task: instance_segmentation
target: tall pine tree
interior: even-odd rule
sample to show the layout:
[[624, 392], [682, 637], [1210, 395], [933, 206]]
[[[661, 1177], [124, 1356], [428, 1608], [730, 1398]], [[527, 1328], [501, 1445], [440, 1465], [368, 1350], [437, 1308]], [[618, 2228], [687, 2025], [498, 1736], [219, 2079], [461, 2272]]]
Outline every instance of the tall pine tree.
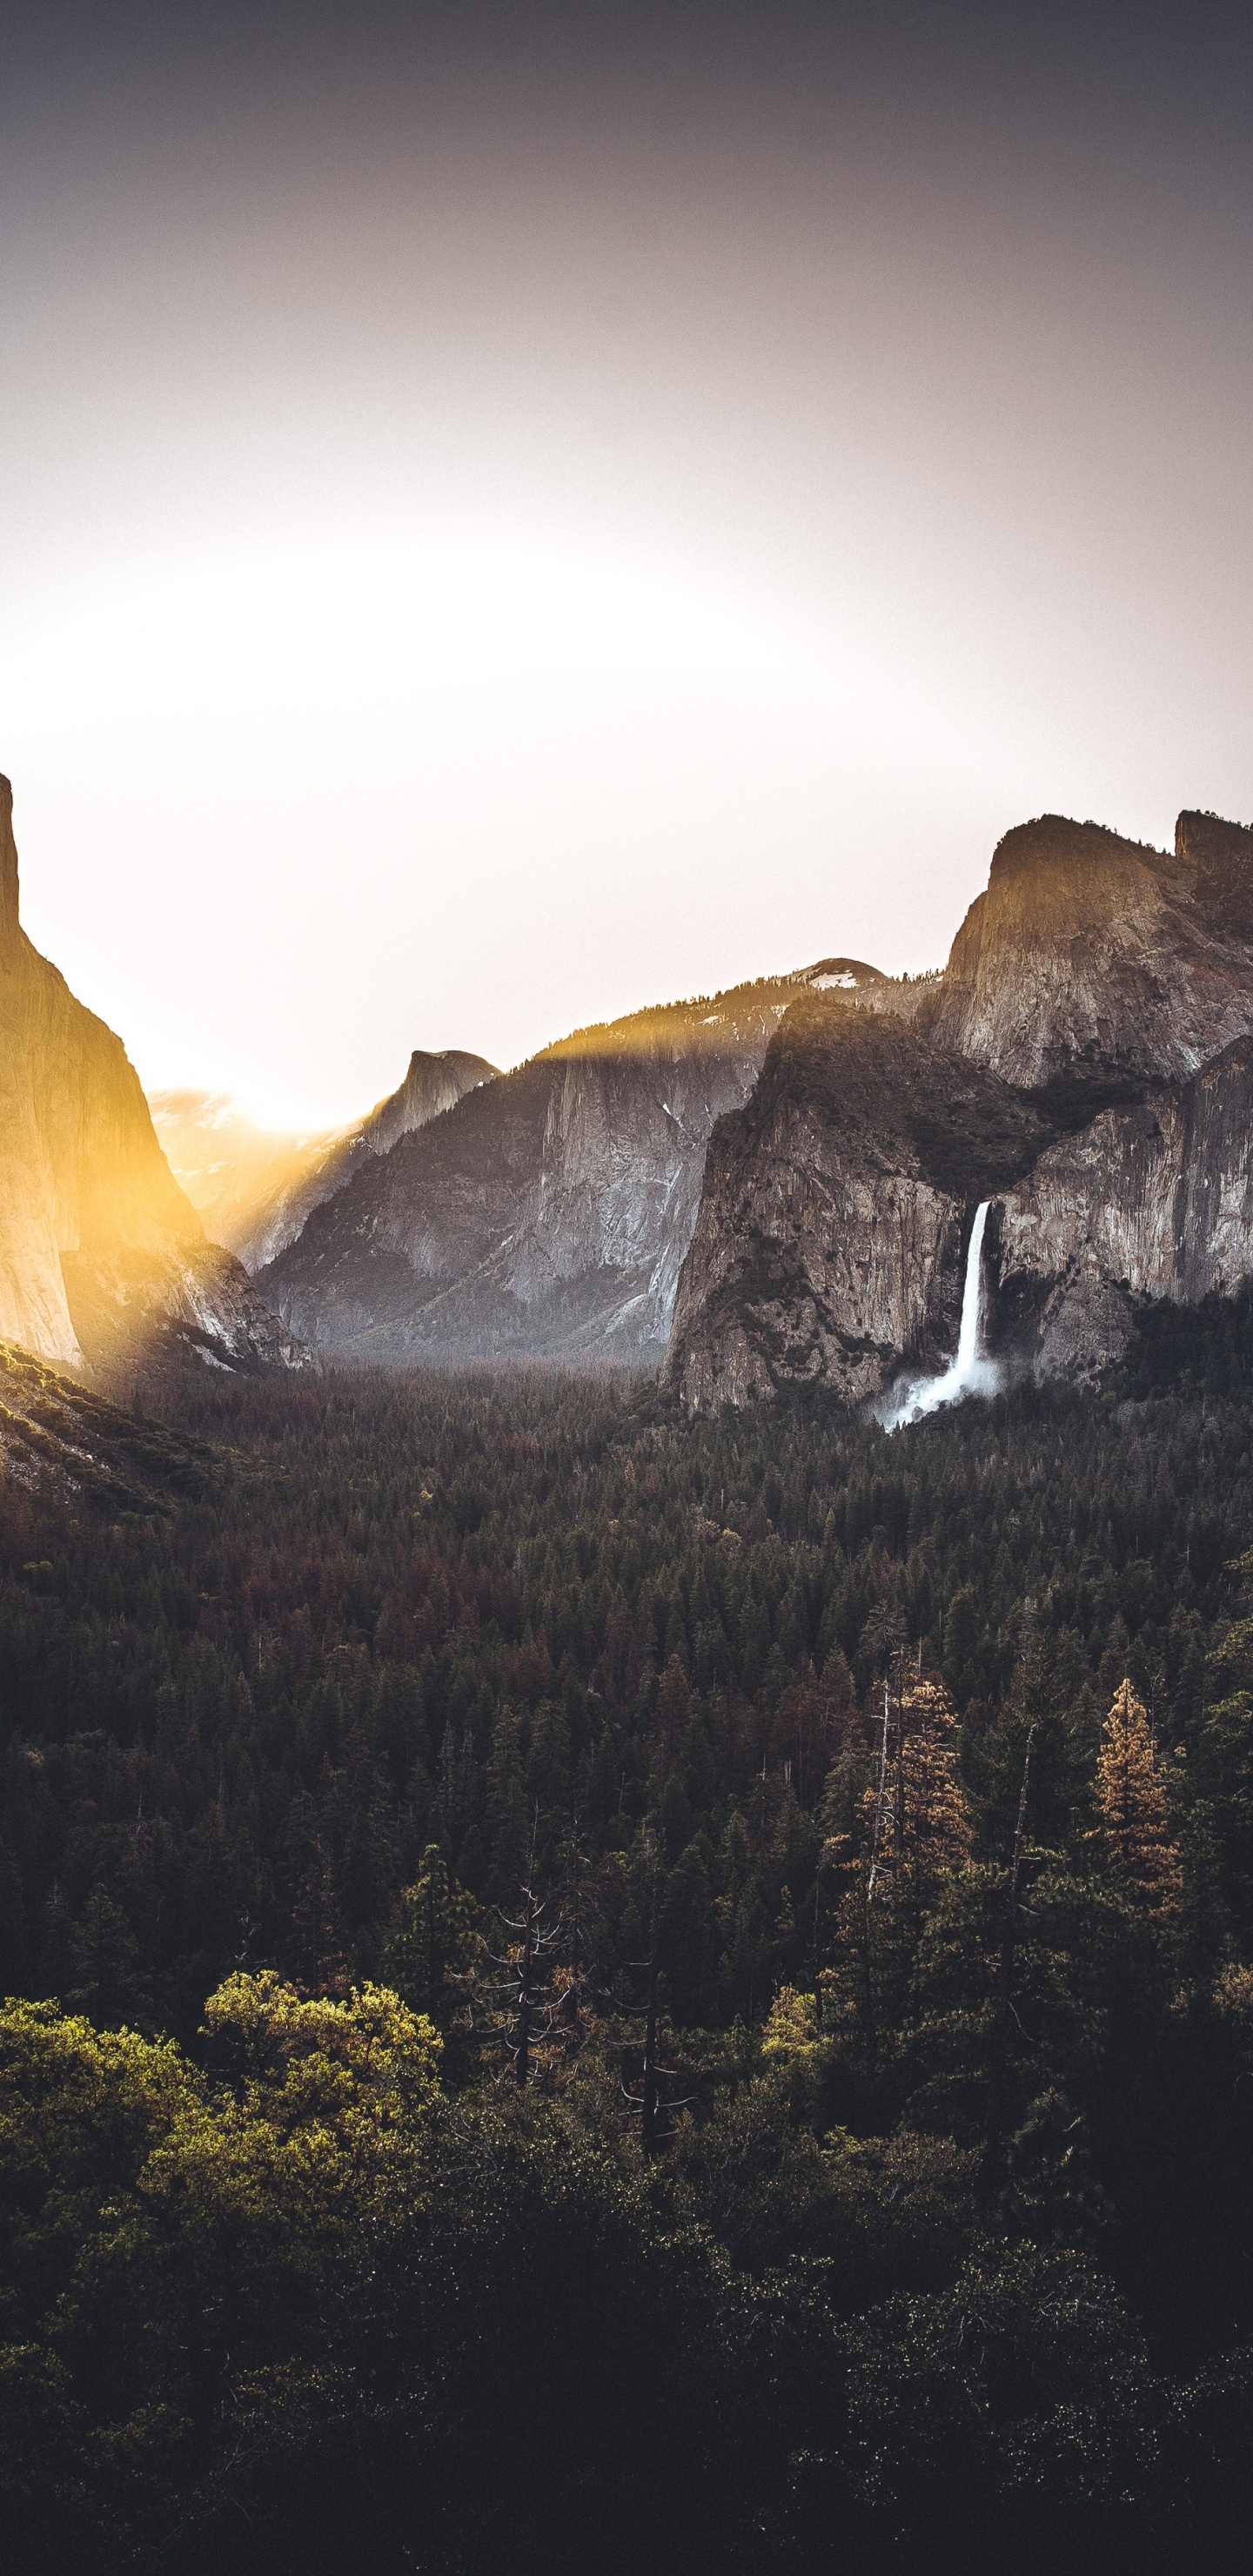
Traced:
[[1147, 1714], [1129, 1679], [1122, 1680], [1106, 1721], [1097, 1768], [1096, 1801], [1102, 1836], [1139, 1908], [1157, 1925], [1171, 1923], [1178, 1914], [1182, 1890], [1182, 1876], [1178, 1851], [1170, 1834], [1165, 1788], [1158, 1770]]

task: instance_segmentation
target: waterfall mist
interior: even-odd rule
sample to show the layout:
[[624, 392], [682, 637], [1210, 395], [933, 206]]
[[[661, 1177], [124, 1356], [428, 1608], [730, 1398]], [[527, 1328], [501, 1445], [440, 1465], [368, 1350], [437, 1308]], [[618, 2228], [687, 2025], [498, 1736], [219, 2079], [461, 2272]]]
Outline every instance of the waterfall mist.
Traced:
[[983, 1298], [982, 1253], [989, 1201], [983, 1201], [976, 1209], [967, 1254], [957, 1354], [944, 1371], [933, 1377], [898, 1382], [881, 1417], [889, 1432], [970, 1395], [989, 1396], [997, 1391], [999, 1376], [995, 1363], [981, 1355], [981, 1335]]

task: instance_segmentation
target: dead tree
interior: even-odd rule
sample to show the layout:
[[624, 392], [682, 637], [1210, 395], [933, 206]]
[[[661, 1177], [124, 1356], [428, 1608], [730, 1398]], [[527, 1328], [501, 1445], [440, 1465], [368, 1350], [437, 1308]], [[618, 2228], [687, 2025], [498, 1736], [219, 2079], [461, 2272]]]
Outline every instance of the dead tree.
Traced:
[[1033, 1719], [1027, 1735], [996, 1988], [991, 2040], [984, 2146], [978, 2181], [978, 2199], [985, 2207], [995, 2188], [1006, 2085], [1010, 2020], [1013, 2009], [1013, 1978], [1020, 1922], [1020, 1894], [1032, 1756], [1037, 1724]]
[[658, 2060], [660, 2008], [660, 1970], [659, 1937], [661, 1870], [656, 1846], [651, 1846], [650, 1928], [648, 1961], [633, 1963], [645, 1971], [644, 2038], [640, 2091], [634, 2092], [623, 2077], [621, 2089], [628, 2104], [640, 2113], [641, 2148], [644, 2160], [650, 2162], [658, 2147], [670, 2143], [676, 2133], [673, 2115], [696, 2097], [691, 2095], [675, 2096], [664, 2088], [684, 2080], [679, 2070], [661, 2066]]
[[883, 1852], [892, 1747], [892, 1699], [890, 1678], [891, 1660], [889, 1656], [883, 1683], [883, 1702], [878, 1769], [873, 1822], [871, 1857], [866, 1894], [867, 1905], [874, 1900]]
[[510, 1998], [504, 2017], [506, 2057], [518, 2086], [523, 2089], [539, 2070], [539, 2050], [551, 2035], [555, 2017], [554, 2001], [547, 1989], [551, 1955], [559, 1940], [559, 1929], [544, 1922], [545, 1906], [528, 1883], [520, 1891], [522, 1913], [519, 1920], [501, 1916], [504, 1927], [520, 1936], [503, 1954], [492, 1954], [496, 1964], [506, 1971], [501, 1990]]
[[542, 2046], [551, 2038], [559, 2008], [550, 1988], [551, 1967], [562, 1938], [561, 1923], [547, 1921], [547, 1900], [538, 1897], [534, 1884], [535, 1831], [533, 1827], [529, 1875], [519, 1890], [521, 1913], [518, 1919], [500, 1915], [505, 1930], [518, 1936], [501, 1954], [492, 1953], [494, 1963], [505, 1971], [500, 1990], [510, 1998], [504, 2017], [506, 2057], [518, 2086], [523, 2089], [540, 2070]]

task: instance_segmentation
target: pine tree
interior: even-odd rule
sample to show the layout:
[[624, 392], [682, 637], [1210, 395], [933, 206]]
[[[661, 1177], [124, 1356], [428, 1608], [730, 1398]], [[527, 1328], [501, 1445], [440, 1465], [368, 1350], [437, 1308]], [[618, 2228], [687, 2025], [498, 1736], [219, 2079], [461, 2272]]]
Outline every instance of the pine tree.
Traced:
[[144, 2009], [146, 1996], [140, 1972], [139, 1949], [124, 1916], [101, 1885], [91, 1889], [82, 1913], [70, 1936], [70, 1955], [75, 1976], [69, 1998], [100, 2027], [109, 2027]]
[[687, 1677], [678, 1653], [671, 1653], [661, 1675], [652, 1723], [652, 1768], [659, 1788], [664, 1788], [680, 1752], [690, 1717], [690, 1697]]
[[441, 2031], [468, 2013], [471, 1981], [483, 1962], [484, 1943], [476, 1928], [477, 1906], [451, 1876], [438, 1845], [426, 1848], [418, 1881], [399, 1895], [384, 1956], [386, 1979], [409, 2006], [428, 2015]]
[[1106, 1722], [1097, 1768], [1096, 1800], [1102, 1834], [1137, 1904], [1154, 1923], [1165, 1924], [1177, 1916], [1182, 1890], [1182, 1873], [1177, 1849], [1170, 1835], [1165, 1790], [1158, 1770], [1146, 1712], [1129, 1679], [1122, 1680]]
[[340, 1993], [347, 1987], [347, 1968], [344, 1939], [331, 1861], [322, 1840], [316, 1806], [307, 1791], [299, 1791], [291, 1802], [286, 1835], [285, 1869], [290, 1911], [290, 1950], [298, 1984], [309, 1995]]
[[916, 1680], [902, 1694], [898, 1785], [898, 1842], [902, 1857], [916, 1872], [947, 1871], [964, 1866], [970, 1856], [971, 1828], [956, 1768], [956, 1714], [944, 1688], [932, 1680]]
[[511, 1901], [526, 1870], [529, 1841], [518, 1718], [510, 1709], [501, 1707], [494, 1726], [487, 1778], [486, 1824], [490, 1839], [492, 1892], [498, 1903]]
[[876, 1885], [909, 1877], [915, 1897], [932, 1876], [963, 1866], [969, 1858], [972, 1835], [963, 1792], [956, 1771], [956, 1714], [942, 1683], [919, 1678], [905, 1684], [896, 1700], [885, 1685], [875, 1788], [866, 1794], [866, 1810], [872, 1831], [871, 1895]]

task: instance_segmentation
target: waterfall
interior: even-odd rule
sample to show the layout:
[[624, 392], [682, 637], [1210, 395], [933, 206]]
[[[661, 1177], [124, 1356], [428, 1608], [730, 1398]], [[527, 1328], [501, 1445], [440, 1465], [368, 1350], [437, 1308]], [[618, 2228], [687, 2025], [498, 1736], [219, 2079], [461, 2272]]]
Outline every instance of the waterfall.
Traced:
[[957, 1353], [954, 1368], [957, 1379], [964, 1380], [980, 1361], [979, 1345], [982, 1302], [982, 1250], [989, 1201], [979, 1203], [974, 1218], [967, 1255]]
[[996, 1366], [981, 1355], [982, 1290], [982, 1252], [989, 1200], [977, 1206], [967, 1253], [957, 1353], [946, 1369], [936, 1377], [912, 1381], [894, 1389], [883, 1421], [890, 1431], [972, 1394], [990, 1395], [997, 1388]]

